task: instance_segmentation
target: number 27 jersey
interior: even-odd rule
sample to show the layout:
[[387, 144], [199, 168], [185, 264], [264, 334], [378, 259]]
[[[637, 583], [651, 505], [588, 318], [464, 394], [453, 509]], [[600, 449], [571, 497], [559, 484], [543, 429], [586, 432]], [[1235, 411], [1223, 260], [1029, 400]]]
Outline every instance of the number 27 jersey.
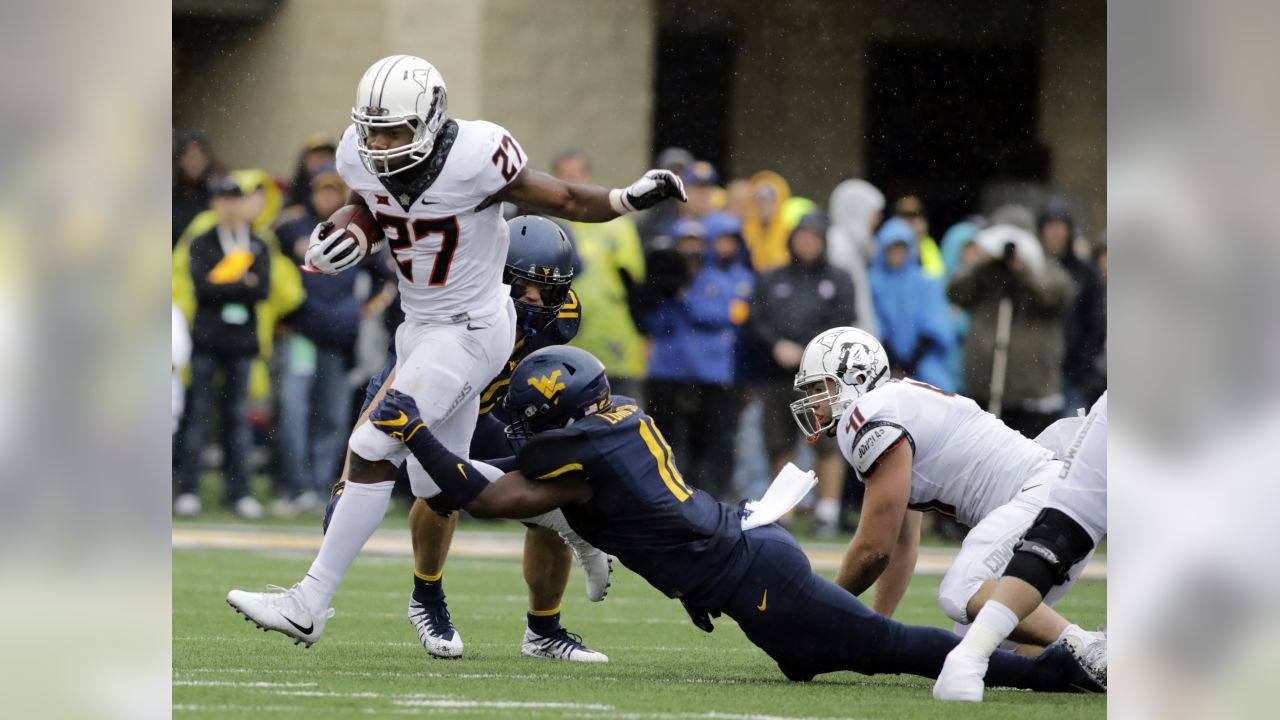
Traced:
[[360, 195], [384, 229], [388, 247], [398, 269], [401, 304], [407, 319], [417, 322], [460, 322], [467, 316], [482, 317], [501, 309], [509, 294], [501, 279], [509, 244], [508, 227], [501, 214], [500, 202], [477, 212], [476, 208], [509, 184], [524, 167], [527, 159], [521, 147], [503, 127], [484, 121], [449, 120], [441, 130], [432, 153], [415, 169], [383, 179], [366, 170], [358, 154], [355, 125], [347, 127], [337, 150], [337, 170], [348, 186]]

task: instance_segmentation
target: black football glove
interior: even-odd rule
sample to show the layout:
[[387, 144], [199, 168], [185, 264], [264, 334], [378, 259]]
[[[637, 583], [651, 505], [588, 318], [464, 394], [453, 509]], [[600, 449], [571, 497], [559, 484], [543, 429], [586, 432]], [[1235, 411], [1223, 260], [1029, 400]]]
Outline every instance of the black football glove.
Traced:
[[410, 395], [394, 389], [388, 389], [385, 397], [372, 413], [369, 419], [377, 429], [406, 443], [416, 432], [425, 426], [415, 402]]
[[440, 517], [447, 519], [451, 517], [456, 510], [448, 505], [441, 495], [437, 495], [432, 498], [425, 498], [424, 500], [429, 508]]
[[718, 618], [722, 614], [718, 611], [713, 611], [689, 605], [683, 598], [681, 601], [682, 605], [690, 617], [695, 626], [707, 633], [711, 633], [714, 629], [712, 622], [712, 618]]
[[627, 212], [632, 212], [649, 209], [669, 198], [674, 198], [687, 203], [687, 198], [681, 179], [672, 172], [665, 170], [650, 170], [639, 179], [626, 188], [615, 192], [618, 203]]

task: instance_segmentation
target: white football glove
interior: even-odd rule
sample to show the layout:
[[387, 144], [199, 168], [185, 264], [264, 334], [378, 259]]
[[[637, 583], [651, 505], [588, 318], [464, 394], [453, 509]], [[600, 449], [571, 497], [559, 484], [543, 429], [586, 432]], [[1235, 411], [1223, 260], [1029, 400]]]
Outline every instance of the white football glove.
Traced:
[[687, 203], [687, 198], [681, 179], [671, 171], [654, 169], [647, 172], [638, 180], [626, 188], [610, 190], [609, 198], [612, 209], [620, 215], [650, 208], [669, 198], [675, 198]]
[[743, 506], [741, 525], [744, 531], [772, 523], [776, 521], [796, 506], [818, 482], [814, 471], [803, 471], [789, 461], [777, 475], [760, 500], [747, 502]]
[[317, 225], [310, 236], [309, 244], [302, 269], [308, 272], [332, 275], [339, 273], [356, 265], [364, 258], [357, 241], [348, 233], [338, 232], [329, 234], [334, 227], [332, 223], [326, 221]]

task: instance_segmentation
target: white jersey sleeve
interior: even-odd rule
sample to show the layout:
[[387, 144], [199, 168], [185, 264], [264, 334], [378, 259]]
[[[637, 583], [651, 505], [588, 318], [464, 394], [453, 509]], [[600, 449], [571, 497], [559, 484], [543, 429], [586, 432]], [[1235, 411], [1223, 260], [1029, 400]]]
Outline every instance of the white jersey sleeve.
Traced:
[[458, 165], [473, 172], [462, 173], [453, 189], [482, 201], [494, 195], [511, 183], [527, 164], [527, 158], [521, 146], [504, 127], [486, 121], [472, 121], [465, 124], [466, 142], [458, 143], [454, 149]]
[[875, 468], [887, 453], [903, 442], [909, 443], [914, 453], [915, 441], [902, 422], [901, 414], [897, 407], [897, 395], [892, 392], [868, 394], [849, 407], [842, 419], [838, 433], [840, 448], [846, 459], [861, 478]]

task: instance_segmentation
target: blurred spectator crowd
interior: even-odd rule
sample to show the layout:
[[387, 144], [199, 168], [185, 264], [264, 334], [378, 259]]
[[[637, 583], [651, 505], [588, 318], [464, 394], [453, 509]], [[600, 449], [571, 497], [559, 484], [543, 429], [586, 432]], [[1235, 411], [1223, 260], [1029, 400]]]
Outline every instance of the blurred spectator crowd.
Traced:
[[[830, 326], [853, 325], [878, 335], [889, 354], [894, 372], [970, 397], [1031, 438], [1055, 419], [1089, 406], [1106, 387], [1106, 239], [1081, 234], [1076, 211], [1066, 199], [1050, 195], [1037, 209], [1011, 204], [958, 221], [934, 240], [925, 197], [888, 197], [865, 179], [845, 179], [824, 198], [799, 198], [779, 174], [764, 170], [743, 178], [723, 178], [712, 165], [679, 148], [668, 148], [654, 162], [683, 176], [690, 201], [599, 224], [564, 222], [580, 261], [573, 285], [583, 306], [577, 344], [603, 360], [616, 393], [635, 397], [659, 423], [687, 480], [727, 502], [758, 494], [781, 466], [793, 459], [818, 469], [819, 483], [811, 509], [817, 536], [834, 536], [859, 496], [833, 443], [805, 446], [788, 411], [794, 376], [807, 340]], [[345, 203], [348, 190], [334, 168], [335, 139], [313, 134], [305, 140], [290, 180], [259, 170], [225, 170], [206, 137], [179, 132], [174, 143], [173, 224], [175, 514], [191, 517], [202, 512], [201, 480], [218, 473], [226, 506], [245, 519], [319, 511], [338, 476], [364, 384], [384, 363], [388, 337], [401, 320], [393, 270], [385, 257], [368, 258], [358, 270], [334, 276], [304, 275], [297, 269], [313, 227]], [[568, 182], [593, 182], [589, 156], [572, 149], [554, 156], [550, 172]], [[255, 473], [270, 478], [270, 488], [250, 482]]]

